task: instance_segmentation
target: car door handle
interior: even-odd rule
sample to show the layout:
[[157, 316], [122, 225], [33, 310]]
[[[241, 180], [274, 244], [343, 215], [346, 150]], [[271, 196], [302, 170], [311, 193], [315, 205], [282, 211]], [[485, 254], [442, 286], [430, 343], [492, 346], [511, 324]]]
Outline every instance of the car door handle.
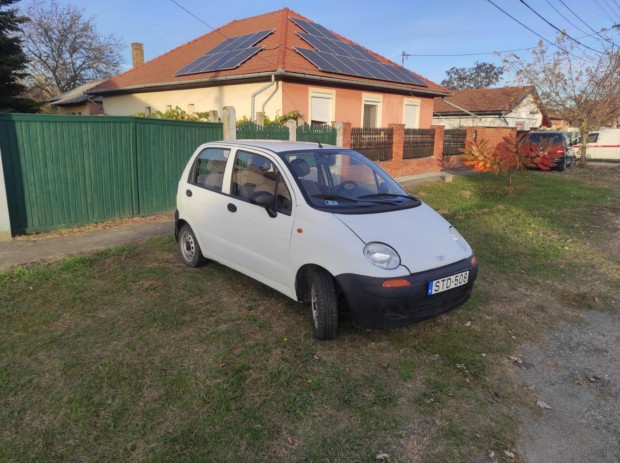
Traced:
[[191, 197], [193, 193], [192, 192], [192, 191], [188, 189], [187, 191], [186, 189], [186, 196]]
[[237, 211], [237, 207], [233, 203], [229, 203], [227, 206], [228, 211], [233, 212], [233, 213]]

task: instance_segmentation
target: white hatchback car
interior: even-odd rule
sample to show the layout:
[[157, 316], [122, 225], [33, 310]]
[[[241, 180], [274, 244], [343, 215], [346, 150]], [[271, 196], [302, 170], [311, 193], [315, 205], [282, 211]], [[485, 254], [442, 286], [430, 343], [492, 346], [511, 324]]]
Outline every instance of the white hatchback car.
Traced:
[[188, 162], [178, 185], [175, 233], [182, 261], [189, 267], [201, 266], [211, 259], [251, 277], [298, 301], [310, 301], [314, 335], [318, 339], [332, 339], [336, 336], [340, 310], [348, 310], [355, 325], [368, 329], [397, 328], [438, 315], [465, 303], [471, 295], [478, 268], [471, 248], [459, 232], [431, 208], [405, 190], [374, 163], [355, 151], [316, 143], [252, 140], [229, 142], [210, 142], [199, 147]]

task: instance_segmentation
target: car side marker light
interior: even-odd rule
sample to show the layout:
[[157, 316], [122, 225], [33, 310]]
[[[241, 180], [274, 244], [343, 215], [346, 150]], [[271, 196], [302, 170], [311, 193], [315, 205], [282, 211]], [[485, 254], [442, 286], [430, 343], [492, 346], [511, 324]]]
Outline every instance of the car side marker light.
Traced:
[[410, 286], [411, 284], [408, 280], [402, 279], [395, 279], [391, 280], [387, 280], [383, 282], [383, 287], [387, 288], [404, 287]]
[[473, 266], [477, 265], [477, 259], [475, 256], [471, 258], [471, 265]]

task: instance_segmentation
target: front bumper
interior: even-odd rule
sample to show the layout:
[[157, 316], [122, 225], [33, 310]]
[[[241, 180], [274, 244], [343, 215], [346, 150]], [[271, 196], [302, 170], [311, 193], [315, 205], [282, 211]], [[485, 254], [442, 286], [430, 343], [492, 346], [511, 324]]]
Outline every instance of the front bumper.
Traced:
[[[470, 264], [473, 259], [469, 258], [446, 266], [397, 278], [401, 280], [407, 280], [411, 285], [403, 287], [383, 287], [384, 282], [390, 279], [364, 276], [355, 274], [341, 274], [335, 278], [345, 294], [353, 323], [361, 328], [372, 329], [389, 329], [403, 327], [438, 315], [458, 307], [468, 300], [473, 290], [473, 285], [478, 273], [478, 266]], [[466, 271], [470, 272], [467, 284], [428, 297], [427, 290], [429, 281]]]

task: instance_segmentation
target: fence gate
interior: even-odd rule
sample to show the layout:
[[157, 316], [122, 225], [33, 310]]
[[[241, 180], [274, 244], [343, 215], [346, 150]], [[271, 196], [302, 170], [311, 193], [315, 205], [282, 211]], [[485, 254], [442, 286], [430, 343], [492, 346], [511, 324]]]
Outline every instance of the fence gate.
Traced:
[[458, 155], [462, 154], [460, 149], [465, 148], [465, 143], [467, 131], [460, 129], [447, 129], [444, 133], [443, 155], [446, 156]]
[[403, 158], [407, 159], [429, 157], [433, 156], [434, 152], [435, 129], [405, 129], [404, 136]]
[[352, 128], [351, 141], [351, 148], [359, 152], [374, 161], [384, 161], [392, 159], [393, 139], [393, 129], [389, 128]]

